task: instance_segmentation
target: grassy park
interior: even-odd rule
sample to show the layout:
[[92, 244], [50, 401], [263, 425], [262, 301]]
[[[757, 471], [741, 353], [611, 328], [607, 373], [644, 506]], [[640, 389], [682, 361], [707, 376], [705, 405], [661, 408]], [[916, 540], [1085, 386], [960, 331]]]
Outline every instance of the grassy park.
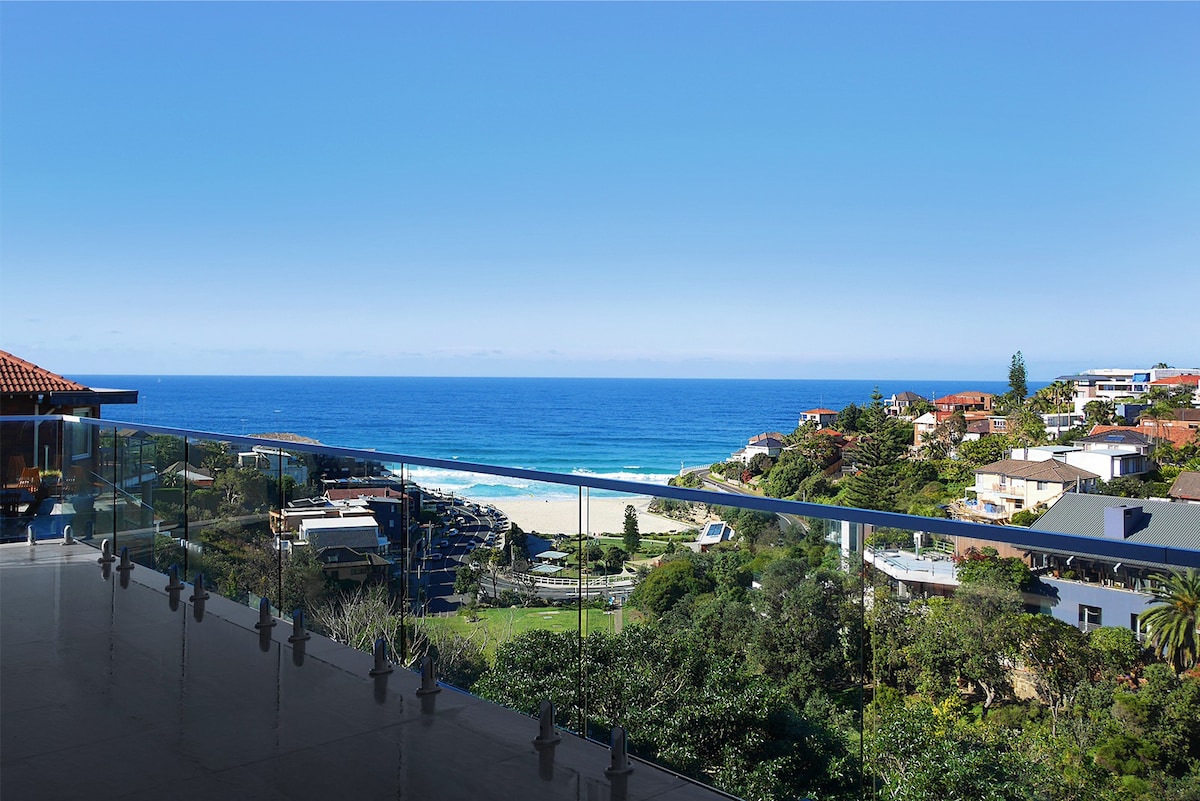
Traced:
[[[578, 610], [552, 607], [535, 608], [510, 608], [482, 609], [477, 611], [478, 620], [473, 621], [465, 614], [448, 617], [428, 617], [421, 624], [431, 628], [440, 628], [462, 636], [482, 636], [489, 659], [493, 656], [495, 647], [504, 642], [528, 631], [539, 629], [556, 632], [577, 631], [580, 623]], [[604, 631], [610, 633], [614, 632], [614, 616], [598, 609], [584, 609], [584, 621], [585, 633]]]

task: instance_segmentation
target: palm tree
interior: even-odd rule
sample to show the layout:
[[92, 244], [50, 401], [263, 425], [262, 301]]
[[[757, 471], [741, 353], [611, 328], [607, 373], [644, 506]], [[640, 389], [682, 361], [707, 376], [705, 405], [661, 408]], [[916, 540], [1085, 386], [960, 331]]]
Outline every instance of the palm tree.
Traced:
[[1142, 625], [1149, 628], [1150, 645], [1155, 652], [1165, 657], [1175, 669], [1181, 672], [1197, 665], [1200, 654], [1200, 639], [1198, 639], [1197, 618], [1200, 611], [1200, 571], [1190, 568], [1185, 572], [1173, 571], [1170, 576], [1155, 576], [1159, 586], [1152, 590], [1153, 600], [1157, 605], [1142, 612], [1138, 617]]

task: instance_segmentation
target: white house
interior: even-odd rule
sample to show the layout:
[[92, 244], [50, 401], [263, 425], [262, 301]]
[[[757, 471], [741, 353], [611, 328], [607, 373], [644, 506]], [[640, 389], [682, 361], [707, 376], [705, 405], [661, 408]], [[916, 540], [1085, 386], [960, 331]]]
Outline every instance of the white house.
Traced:
[[1147, 393], [1151, 384], [1165, 384], [1167, 379], [1177, 379], [1181, 376], [1200, 375], [1200, 368], [1159, 368], [1141, 369], [1103, 368], [1084, 371], [1074, 375], [1060, 376], [1056, 380], [1073, 382], [1075, 386], [1075, 412], [1082, 413], [1085, 405], [1094, 400], [1116, 401], [1121, 398], [1135, 397]]
[[280, 448], [259, 445], [255, 445], [250, 451], [239, 452], [238, 457], [239, 467], [253, 467], [273, 478], [280, 475], [289, 476], [299, 485], [307, 485], [308, 477], [308, 468], [299, 460], [290, 453]]
[[773, 459], [778, 457], [784, 448], [783, 435], [778, 432], [764, 432], [751, 438], [745, 447], [731, 455], [731, 459], [748, 463], [756, 455], [763, 454]]
[[838, 413], [834, 410], [826, 408], [814, 408], [801, 413], [799, 417], [799, 424], [803, 425], [808, 422], [815, 422], [819, 428], [835, 425]]
[[1051, 503], [1067, 492], [1087, 492], [1094, 489], [1097, 474], [1052, 458], [1041, 460], [1023, 460], [1010, 458], [975, 469], [976, 479], [975, 485], [965, 489], [976, 494], [976, 499], [955, 506], [955, 511], [964, 517], [1000, 522], [1009, 518], [1017, 511]]
[[1072, 446], [1045, 446], [1013, 449], [1009, 458], [1020, 461], [1043, 461], [1053, 459], [1095, 474], [1099, 479], [1107, 482], [1117, 477], [1142, 475], [1154, 468], [1149, 456], [1153, 443], [1150, 438], [1136, 431], [1112, 431], [1086, 437], [1075, 441]]
[[275, 540], [279, 547], [286, 552], [297, 546], [307, 546], [313, 548], [313, 552], [329, 547], [344, 547], [352, 549], [361, 554], [372, 553], [384, 556], [388, 554], [390, 545], [388, 539], [381, 534], [378, 524], [373, 517], [360, 515], [352, 517], [305, 519], [300, 521], [298, 535], [295, 540], [279, 539]]

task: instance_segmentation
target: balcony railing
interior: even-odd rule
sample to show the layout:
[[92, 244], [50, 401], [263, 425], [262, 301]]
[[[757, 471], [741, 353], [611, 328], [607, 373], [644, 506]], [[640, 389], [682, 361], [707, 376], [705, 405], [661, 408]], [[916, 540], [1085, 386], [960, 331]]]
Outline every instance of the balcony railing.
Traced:
[[[644, 706], [620, 694], [633, 691], [602, 679], [614, 673], [612, 640], [642, 614], [625, 602], [666, 553], [699, 549], [695, 531], [723, 508], [761, 513], [757, 548], [813, 540], [842, 542], [841, 564], [863, 608], [869, 588], [861, 544], [871, 527], [992, 541], [1045, 552], [1083, 552], [1118, 561], [1200, 567], [1198, 551], [943, 519], [453, 460], [60, 416], [0, 418], [4, 477], [0, 540], [10, 542], [62, 540], [65, 534], [98, 548], [104, 542], [139, 565], [165, 573], [174, 566], [180, 579], [249, 606], [265, 597], [275, 615], [286, 617], [299, 607], [331, 637], [366, 648], [381, 636], [394, 660], [410, 667], [435, 656], [443, 682], [532, 713], [541, 699], [554, 701], [558, 725], [583, 737], [606, 739], [613, 726], [629, 730], [631, 752], [704, 782], [721, 773], [713, 764], [731, 748], [654, 742], [648, 732], [667, 730], [697, 710], [677, 708], [685, 692], [667, 694]], [[273, 470], [237, 466], [237, 453], [258, 446], [284, 450], [307, 469], [308, 485], [298, 485], [276, 459]], [[345, 510], [313, 501], [296, 519], [310, 544], [306, 555], [285, 554], [279, 536], [298, 537], [301, 531], [283, 531], [282, 510], [323, 495], [349, 499]], [[521, 503], [498, 497], [459, 497], [439, 487], [462, 486], [465, 473], [521, 485]], [[861, 638], [840, 636], [849, 684], [830, 689], [864, 693], [867, 667]], [[627, 504], [645, 521], [637, 554], [626, 564], [610, 549], [623, 546], [621, 518]], [[373, 609], [348, 609], [330, 588], [337, 584], [348, 590], [368, 583], [379, 587]], [[389, 546], [383, 554], [349, 524], [365, 505]], [[681, 677], [650, 657], [646, 670], [663, 669], [662, 682], [636, 691], [655, 694]], [[491, 666], [503, 658], [522, 670], [520, 678], [502, 686]], [[527, 629], [546, 632], [523, 652], [505, 652], [505, 646]], [[43, 475], [71, 478], [21, 484], [24, 470], [34, 467]], [[906, 574], [912, 567], [882, 553], [873, 557]], [[562, 552], [537, 573], [537, 552]], [[750, 580], [719, 578], [746, 592]], [[746, 687], [775, 691], [751, 676]], [[863, 765], [849, 783], [864, 786]], [[353, 614], [368, 616], [355, 629]]]

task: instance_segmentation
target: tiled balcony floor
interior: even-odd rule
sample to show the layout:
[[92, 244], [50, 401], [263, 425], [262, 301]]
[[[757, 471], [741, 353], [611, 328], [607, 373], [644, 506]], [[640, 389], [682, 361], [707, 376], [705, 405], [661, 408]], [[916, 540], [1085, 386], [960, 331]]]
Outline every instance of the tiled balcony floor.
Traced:
[[104, 578], [92, 547], [44, 542], [0, 546], [0, 795], [6, 801], [88, 798], [160, 800], [175, 797], [270, 800], [275, 799], [574, 799], [713, 799], [727, 797], [639, 762], [624, 787], [605, 778], [608, 750], [565, 733], [549, 759], [532, 746], [537, 721], [450, 689], [418, 699], [419, 677], [399, 668], [384, 680], [368, 678], [372, 658], [314, 635], [301, 656], [287, 640], [292, 628], [282, 621], [260, 640], [256, 612], [212, 594], [198, 623], [187, 586], [176, 611], [170, 610], [163, 576], [138, 566], [122, 588], [118, 571]]

